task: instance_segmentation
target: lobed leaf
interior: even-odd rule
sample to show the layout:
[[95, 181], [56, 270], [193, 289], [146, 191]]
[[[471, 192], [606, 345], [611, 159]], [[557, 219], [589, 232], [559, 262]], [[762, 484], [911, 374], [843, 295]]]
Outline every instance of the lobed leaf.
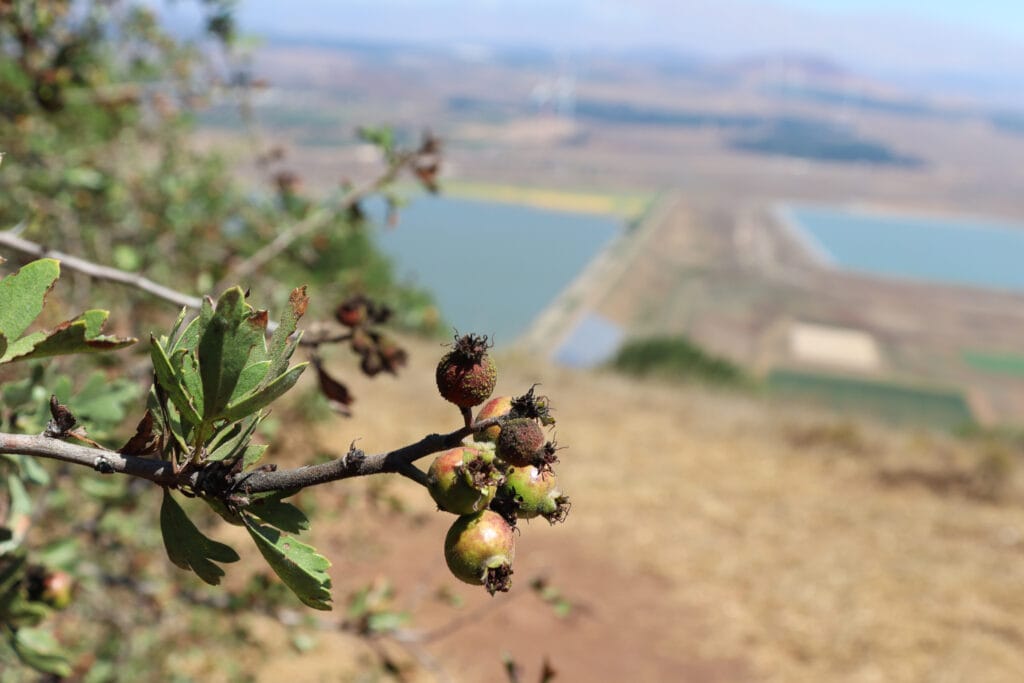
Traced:
[[109, 315], [108, 311], [98, 310], [91, 310], [74, 319], [65, 322], [48, 332], [40, 332], [29, 335], [8, 346], [6, 353], [0, 358], [0, 362], [21, 361], [63, 355], [104, 352], [120, 349], [135, 343], [136, 339], [101, 335], [102, 329]]
[[210, 539], [201, 533], [174, 499], [169, 490], [165, 489], [160, 515], [160, 521], [165, 547], [170, 561], [180, 568], [193, 571], [205, 582], [211, 585], [218, 585], [225, 571], [214, 562], [225, 563], [235, 562], [239, 560], [238, 554], [228, 546]]
[[291, 495], [291, 492], [281, 492], [272, 497], [263, 498], [256, 501], [246, 508], [246, 512], [260, 519], [270, 525], [288, 533], [298, 534], [310, 528], [309, 518], [297, 507], [289, 503], [282, 502], [281, 498]]
[[59, 262], [53, 259], [41, 259], [27, 264], [16, 272], [0, 279], [0, 302], [4, 302], [0, 309], [0, 332], [9, 340], [17, 340], [42, 311], [46, 295], [59, 277], [60, 271]]
[[331, 580], [326, 570], [330, 567], [330, 562], [313, 548], [290, 537], [282, 534], [280, 530], [272, 527], [258, 524], [252, 516], [246, 514], [242, 516], [246, 527], [266, 561], [289, 589], [306, 605], [315, 609], [324, 610], [331, 610]]

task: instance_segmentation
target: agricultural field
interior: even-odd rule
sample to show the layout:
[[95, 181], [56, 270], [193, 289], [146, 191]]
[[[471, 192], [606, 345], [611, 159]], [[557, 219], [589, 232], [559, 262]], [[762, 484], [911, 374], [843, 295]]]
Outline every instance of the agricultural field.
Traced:
[[842, 413], [865, 414], [880, 420], [907, 425], [930, 425], [940, 427], [969, 427], [973, 421], [972, 412], [960, 391], [918, 387], [882, 381], [778, 369], [770, 372], [766, 381], [769, 389], [780, 394], [816, 403]]

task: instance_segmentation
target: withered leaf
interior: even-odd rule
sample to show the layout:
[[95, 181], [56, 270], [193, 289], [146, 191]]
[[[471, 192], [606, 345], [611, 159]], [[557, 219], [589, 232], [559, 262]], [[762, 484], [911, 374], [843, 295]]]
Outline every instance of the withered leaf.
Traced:
[[77, 420], [68, 408], [57, 400], [56, 396], [51, 395], [50, 402], [50, 410], [52, 418], [48, 423], [44, 433], [47, 436], [53, 438], [63, 438], [72, 430], [77, 423]]
[[148, 409], [138, 424], [135, 433], [124, 446], [121, 447], [118, 452], [124, 455], [142, 456], [154, 453], [158, 450], [159, 442], [158, 436], [153, 433], [154, 422], [152, 414]]
[[349, 390], [347, 386], [334, 378], [323, 369], [321, 362], [315, 362], [314, 366], [317, 372], [320, 389], [329, 402], [334, 410], [345, 416], [351, 416], [351, 410], [347, 407], [355, 401], [354, 397]]

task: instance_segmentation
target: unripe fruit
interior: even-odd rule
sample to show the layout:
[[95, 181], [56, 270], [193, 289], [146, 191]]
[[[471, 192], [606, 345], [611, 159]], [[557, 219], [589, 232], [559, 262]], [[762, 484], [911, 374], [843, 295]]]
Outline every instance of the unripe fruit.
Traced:
[[[491, 399], [484, 404], [480, 409], [476, 417], [476, 421], [479, 421], [507, 414], [510, 410], [512, 405], [512, 397], [506, 396], [500, 396]], [[473, 439], [478, 442], [495, 442], [500, 432], [500, 425], [495, 425], [475, 434]]]
[[440, 361], [436, 370], [436, 381], [439, 391], [443, 398], [461, 408], [470, 408], [480, 404], [489, 398], [496, 384], [497, 376], [495, 364], [487, 353], [487, 337], [470, 334], [456, 339], [452, 349]]
[[508, 464], [519, 467], [532, 464], [536, 453], [545, 445], [545, 436], [540, 426], [536, 420], [528, 418], [513, 418], [503, 422], [496, 443], [497, 456]]
[[494, 455], [491, 451], [473, 446], [460, 446], [441, 453], [435, 458], [427, 473], [428, 491], [440, 509], [460, 515], [473, 513], [486, 509], [503, 479], [502, 475], [494, 466]]
[[549, 470], [541, 470], [533, 466], [511, 467], [506, 474], [506, 481], [502, 488], [502, 493], [516, 501], [516, 514], [519, 518], [528, 519], [541, 515], [552, 524], [564, 521], [569, 509], [569, 499], [559, 491], [555, 474]]
[[66, 572], [58, 570], [47, 574], [43, 580], [42, 601], [48, 605], [58, 610], [63, 609], [71, 603], [74, 586], [74, 579]]
[[511, 566], [514, 556], [515, 530], [498, 514], [488, 509], [476, 514], [459, 517], [449, 530], [445, 540], [445, 557], [449, 568], [455, 577], [466, 583], [484, 586], [492, 594], [497, 591], [507, 591], [510, 587]]

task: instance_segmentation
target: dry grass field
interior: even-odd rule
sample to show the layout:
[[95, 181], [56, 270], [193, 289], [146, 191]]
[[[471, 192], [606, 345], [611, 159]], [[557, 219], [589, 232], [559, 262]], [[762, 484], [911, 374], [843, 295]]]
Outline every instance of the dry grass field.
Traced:
[[[519, 539], [513, 592], [493, 598], [448, 576], [440, 553], [448, 516], [434, 511], [428, 497], [406, 480], [390, 481], [384, 491], [366, 481], [335, 485], [316, 493], [315, 543], [334, 561], [333, 576], [339, 600], [364, 582], [384, 575], [394, 580], [397, 608], [410, 610], [416, 630], [440, 629], [432, 638], [405, 648], [381, 642], [400, 661], [419, 661], [419, 672], [407, 680], [502, 681], [500, 657], [506, 652], [519, 661], [532, 681], [545, 655], [559, 672], [558, 681], [1017, 681], [1024, 668], [1024, 496], [1020, 455], [1004, 444], [970, 443], [937, 433], [895, 431], [753, 396], [637, 383], [611, 376], [573, 372], [503, 357], [498, 391], [514, 393], [541, 379], [556, 408], [558, 441], [564, 444], [560, 474], [575, 505], [565, 525], [528, 524]], [[349, 421], [333, 418], [312, 432], [285, 437], [279, 458], [301, 460], [314, 448], [341, 452], [354, 438], [367, 452], [384, 449], [457, 424], [457, 413], [434, 394], [431, 370], [438, 348], [412, 342], [413, 359], [402, 380], [355, 380], [357, 417]], [[251, 628], [265, 640], [265, 680], [379, 680], [362, 673], [372, 654], [364, 643], [333, 630], [319, 632], [312, 650], [301, 656], [285, 645], [288, 629], [266, 618], [255, 618]], [[530, 579], [541, 574], [575, 606], [562, 618], [529, 589]], [[405, 513], [353, 502], [372, 489], [376, 499], [402, 503]], [[437, 597], [439, 588], [465, 602], [460, 609]]]

